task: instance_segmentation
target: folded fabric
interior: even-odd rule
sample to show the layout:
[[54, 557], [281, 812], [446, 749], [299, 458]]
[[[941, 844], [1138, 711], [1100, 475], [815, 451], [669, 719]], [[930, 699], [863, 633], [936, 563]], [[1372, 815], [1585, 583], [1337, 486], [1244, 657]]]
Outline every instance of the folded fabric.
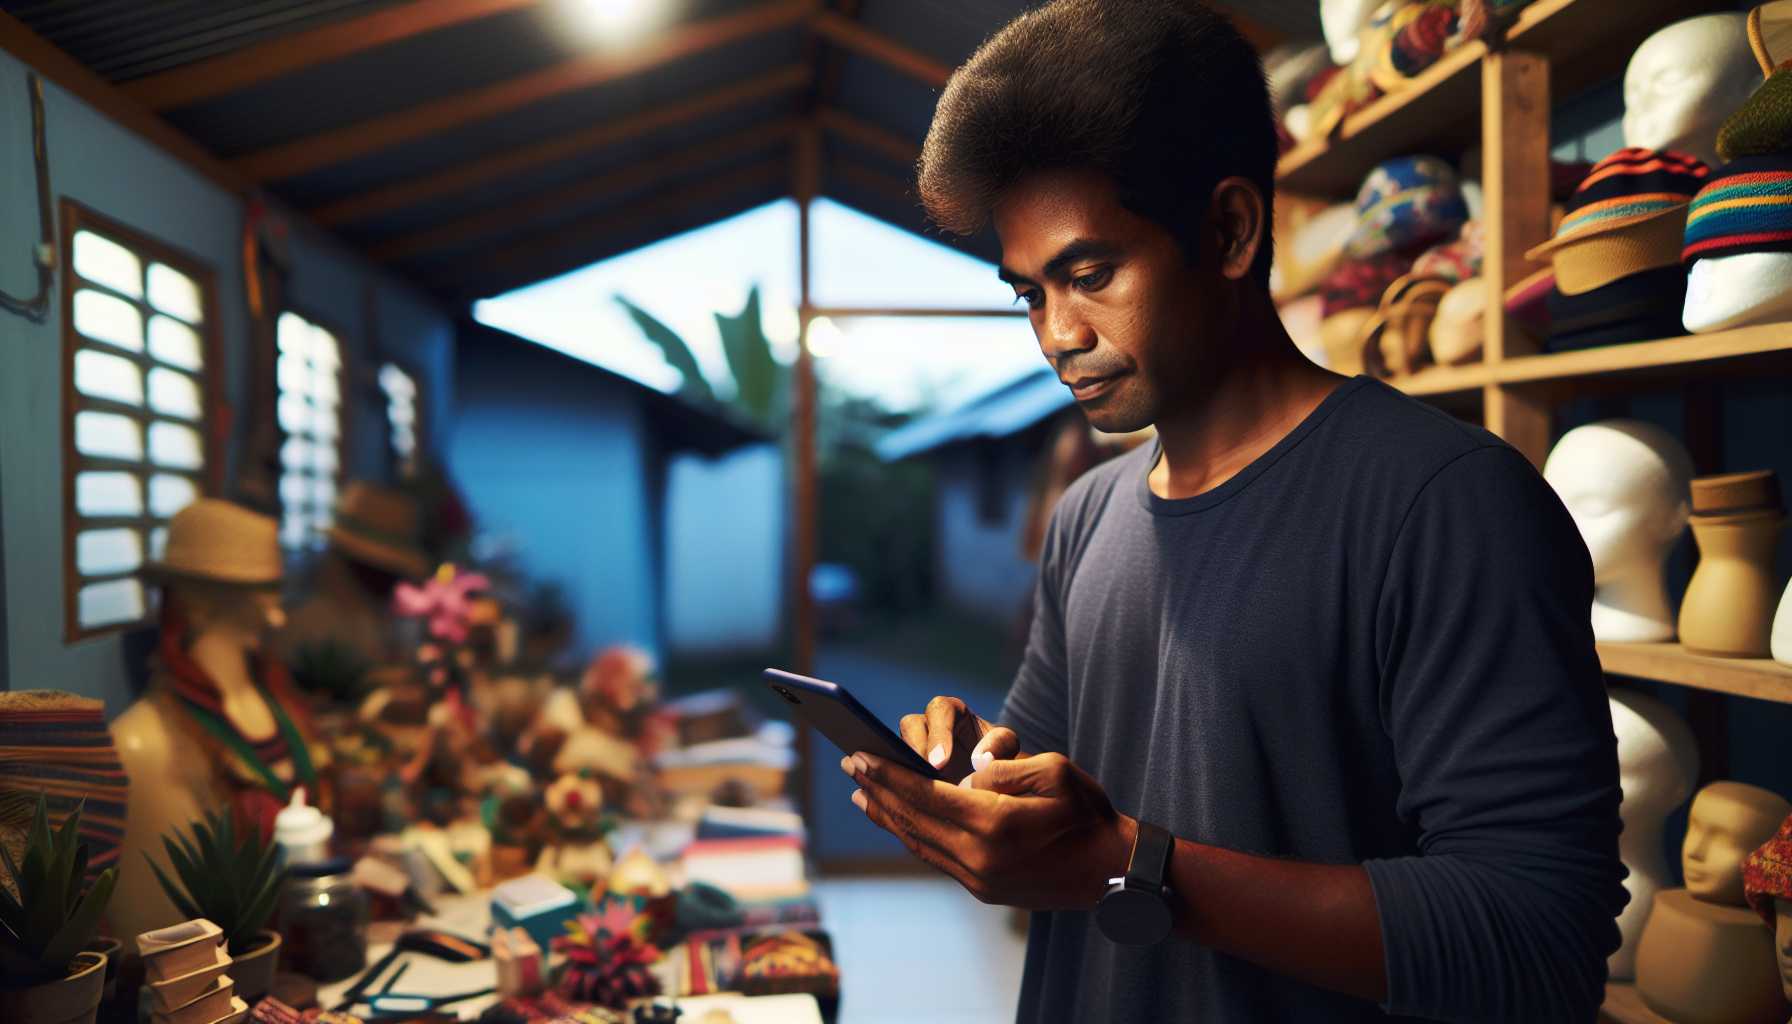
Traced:
[[1724, 165], [1695, 196], [1689, 208], [1681, 256], [1685, 262], [1749, 252], [1792, 251], [1792, 152], [1741, 157]]
[[1452, 236], [1469, 217], [1455, 171], [1440, 158], [1422, 155], [1401, 157], [1383, 162], [1370, 172], [1354, 200], [1358, 223], [1345, 246], [1346, 256], [1361, 259], [1397, 250], [1419, 249]]
[[1556, 351], [1678, 336], [1685, 332], [1680, 323], [1687, 275], [1677, 264], [1630, 275], [1594, 290], [1576, 295], [1564, 294], [1558, 287], [1546, 299], [1551, 319], [1546, 348]]
[[87, 873], [95, 874], [117, 864], [124, 831], [128, 782], [105, 721], [103, 701], [59, 691], [21, 690], [0, 693], [0, 800], [35, 800], [39, 793], [45, 794], [51, 827], [58, 827], [79, 806], [82, 812], [80, 833], [88, 848]]

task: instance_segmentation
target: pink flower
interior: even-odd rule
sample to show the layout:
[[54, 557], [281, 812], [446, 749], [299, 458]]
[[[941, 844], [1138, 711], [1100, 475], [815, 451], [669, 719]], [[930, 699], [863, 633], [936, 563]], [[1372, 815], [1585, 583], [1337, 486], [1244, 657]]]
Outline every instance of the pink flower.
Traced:
[[458, 645], [466, 640], [472, 608], [471, 594], [489, 588], [489, 579], [480, 573], [461, 573], [451, 564], [444, 564], [432, 578], [419, 587], [403, 582], [399, 583], [394, 592], [394, 607], [397, 614], [409, 618], [426, 618], [429, 636]]

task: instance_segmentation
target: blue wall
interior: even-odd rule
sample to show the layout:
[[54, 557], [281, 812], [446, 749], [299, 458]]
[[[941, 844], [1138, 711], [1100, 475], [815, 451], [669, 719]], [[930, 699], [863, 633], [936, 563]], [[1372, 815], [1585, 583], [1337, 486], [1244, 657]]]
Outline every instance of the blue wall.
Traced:
[[671, 654], [712, 655], [763, 651], [775, 647], [781, 638], [784, 584], [786, 580], [787, 493], [783, 453], [777, 445], [757, 443], [715, 458], [689, 452], [672, 458], [667, 476], [665, 503], [665, 584], [666, 644]]
[[656, 471], [639, 386], [519, 338], [481, 332], [464, 336], [458, 350], [456, 414], [448, 450], [451, 465], [481, 534], [511, 549], [530, 579], [562, 586], [577, 627], [572, 649], [586, 653], [612, 643], [633, 643], [662, 656], [660, 627]]
[[[933, 456], [937, 468], [936, 571], [941, 601], [958, 610], [973, 613], [988, 623], [1006, 626], [1014, 622], [1032, 593], [1038, 567], [1022, 555], [1021, 540], [1042, 443], [1036, 430], [1017, 437], [947, 448]], [[984, 521], [979, 509], [984, 474], [994, 470], [1000, 477], [1004, 516], [998, 521]], [[978, 447], [994, 443], [993, 461], [978, 455]]]
[[[0, 511], [6, 643], [0, 646], [0, 685], [16, 688], [52, 687], [104, 698], [111, 715], [123, 709], [142, 674], [143, 639], [110, 634], [71, 645], [63, 641], [61, 406], [61, 308], [54, 300], [50, 318], [43, 326], [0, 312]], [[239, 256], [243, 205], [236, 196], [46, 81], [46, 120], [53, 202], [65, 196], [196, 257], [217, 275], [224, 399], [240, 408], [246, 390], [248, 318]], [[330, 240], [294, 226], [291, 303], [339, 329], [350, 366], [376, 360], [365, 324], [368, 282], [375, 283], [380, 353], [398, 358], [417, 374], [427, 396], [427, 422], [439, 433], [450, 422], [452, 322], [433, 303]], [[28, 294], [36, 285], [29, 252], [38, 234], [26, 68], [9, 54], [0, 53], [0, 287], [14, 295]], [[385, 472], [384, 412], [371, 389], [351, 386], [356, 398], [350, 412], [346, 472], [377, 477]]]

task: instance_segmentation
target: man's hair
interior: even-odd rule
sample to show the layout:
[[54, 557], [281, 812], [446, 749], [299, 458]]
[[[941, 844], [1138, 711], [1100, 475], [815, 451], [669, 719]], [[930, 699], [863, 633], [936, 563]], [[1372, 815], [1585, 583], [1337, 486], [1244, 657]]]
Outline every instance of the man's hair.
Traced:
[[949, 231], [966, 235], [982, 227], [1005, 190], [1035, 171], [1090, 168], [1113, 179], [1126, 208], [1169, 229], [1190, 261], [1195, 260], [1213, 189], [1223, 178], [1240, 175], [1259, 187], [1265, 203], [1264, 235], [1251, 275], [1266, 286], [1272, 257], [1269, 230], [1278, 145], [1261, 60], [1231, 23], [1196, 0], [1057, 0], [1018, 17], [986, 42], [953, 74], [941, 96], [919, 162], [918, 191], [931, 219]]

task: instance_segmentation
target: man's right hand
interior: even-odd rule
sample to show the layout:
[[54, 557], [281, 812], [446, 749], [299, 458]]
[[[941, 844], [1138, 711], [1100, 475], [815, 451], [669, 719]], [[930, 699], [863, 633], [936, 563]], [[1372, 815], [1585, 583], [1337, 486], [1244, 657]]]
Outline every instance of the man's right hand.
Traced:
[[979, 717], [958, 697], [936, 696], [927, 705], [924, 713], [903, 716], [899, 726], [902, 739], [914, 750], [936, 768], [950, 781], [958, 781], [998, 759], [1011, 759], [1021, 754], [1017, 735], [1008, 728], [995, 725]]

